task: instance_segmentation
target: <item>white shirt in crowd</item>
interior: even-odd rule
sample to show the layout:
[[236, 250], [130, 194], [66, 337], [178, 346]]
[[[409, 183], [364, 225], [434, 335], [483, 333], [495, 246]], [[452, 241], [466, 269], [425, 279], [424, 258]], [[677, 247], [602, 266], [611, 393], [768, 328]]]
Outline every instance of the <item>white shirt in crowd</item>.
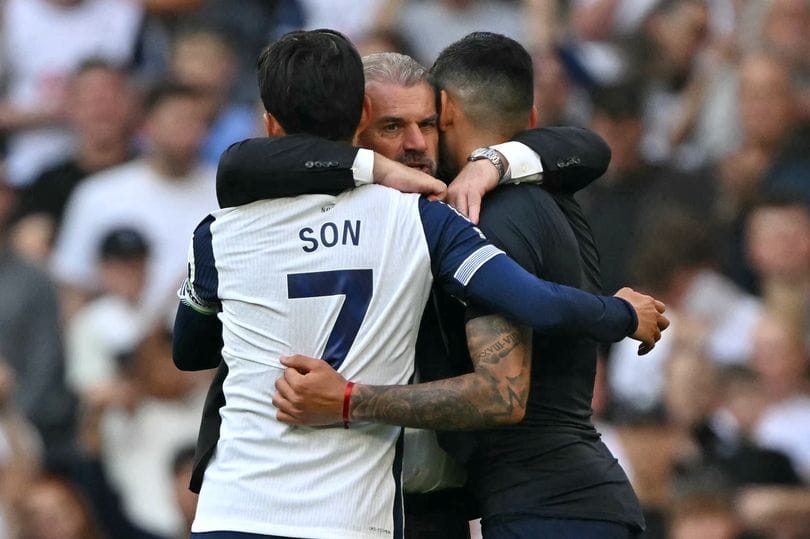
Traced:
[[144, 235], [150, 246], [149, 262], [143, 300], [143, 311], [147, 317], [164, 315], [167, 309], [175, 303], [175, 292], [185, 276], [188, 238], [202, 217], [217, 208], [214, 171], [206, 167], [197, 168], [184, 177], [172, 178], [163, 177], [145, 160], [138, 160], [100, 173], [82, 183], [77, 189], [67, 207], [62, 231], [55, 246], [52, 264], [53, 273], [59, 282], [91, 290], [98, 287], [98, 272], [97, 265], [100, 241], [111, 229], [124, 226], [132, 227]]

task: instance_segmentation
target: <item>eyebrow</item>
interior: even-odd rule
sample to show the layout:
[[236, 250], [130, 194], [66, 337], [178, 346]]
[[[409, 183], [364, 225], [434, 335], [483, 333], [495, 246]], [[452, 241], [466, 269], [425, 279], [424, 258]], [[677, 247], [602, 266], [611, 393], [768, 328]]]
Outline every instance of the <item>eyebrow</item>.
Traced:
[[392, 116], [385, 116], [377, 119], [377, 123], [401, 123], [405, 121], [402, 117]]
[[[403, 117], [395, 116], [384, 116], [377, 119], [377, 123], [402, 123], [405, 121]], [[415, 122], [420, 124], [427, 122], [438, 121], [438, 114], [433, 114], [426, 117], [420, 119]]]

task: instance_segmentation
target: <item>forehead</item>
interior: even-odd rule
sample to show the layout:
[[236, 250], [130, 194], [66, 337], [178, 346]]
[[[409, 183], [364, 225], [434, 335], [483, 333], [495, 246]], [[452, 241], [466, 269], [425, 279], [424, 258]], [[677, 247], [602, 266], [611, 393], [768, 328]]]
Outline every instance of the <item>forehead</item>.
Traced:
[[436, 114], [435, 96], [432, 87], [426, 82], [421, 82], [411, 87], [407, 87], [391, 83], [384, 83], [373, 81], [366, 84], [366, 93], [371, 101], [371, 109], [372, 121], [384, 117], [389, 118], [393, 117], [409, 120], [419, 120]]

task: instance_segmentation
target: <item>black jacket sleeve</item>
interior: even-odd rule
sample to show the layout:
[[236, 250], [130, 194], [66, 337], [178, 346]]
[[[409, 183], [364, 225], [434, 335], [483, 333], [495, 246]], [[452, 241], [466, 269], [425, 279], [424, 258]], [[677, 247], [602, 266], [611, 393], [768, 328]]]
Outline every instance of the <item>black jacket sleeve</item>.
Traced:
[[552, 192], [573, 193], [585, 187], [601, 176], [607, 169], [611, 156], [610, 149], [603, 139], [591, 131], [576, 127], [547, 127], [527, 130], [516, 135], [512, 140], [522, 143], [534, 150], [541, 158], [543, 166], [543, 187]]
[[[232, 145], [221, 157], [217, 174], [217, 194], [220, 207], [230, 207], [265, 199], [316, 193], [335, 194], [355, 186], [351, 168], [358, 150], [345, 142], [335, 142], [304, 134], [298, 134], [274, 139], [268, 138], [249, 139]], [[550, 127], [527, 130], [512, 139], [525, 144], [540, 155], [544, 167], [543, 186], [551, 191], [572, 193], [588, 185], [605, 172], [610, 160], [610, 149], [600, 137], [587, 129], [572, 127]]]
[[297, 134], [274, 139], [268, 138], [249, 139], [233, 144], [222, 155], [217, 172], [216, 189], [220, 207], [231, 207], [269, 198], [275, 198], [317, 193], [336, 194], [355, 185], [351, 168], [358, 149], [347, 143], [331, 141], [309, 135]]

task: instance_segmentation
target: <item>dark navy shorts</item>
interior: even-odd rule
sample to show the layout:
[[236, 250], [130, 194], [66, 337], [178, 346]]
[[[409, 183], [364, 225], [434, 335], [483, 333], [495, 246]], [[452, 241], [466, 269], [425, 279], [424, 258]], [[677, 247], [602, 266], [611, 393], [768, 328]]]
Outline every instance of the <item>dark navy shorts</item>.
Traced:
[[614, 522], [594, 520], [544, 518], [531, 515], [512, 515], [488, 518], [482, 520], [482, 532], [484, 539], [634, 539], [640, 537], [640, 532], [632, 529], [626, 525]]

